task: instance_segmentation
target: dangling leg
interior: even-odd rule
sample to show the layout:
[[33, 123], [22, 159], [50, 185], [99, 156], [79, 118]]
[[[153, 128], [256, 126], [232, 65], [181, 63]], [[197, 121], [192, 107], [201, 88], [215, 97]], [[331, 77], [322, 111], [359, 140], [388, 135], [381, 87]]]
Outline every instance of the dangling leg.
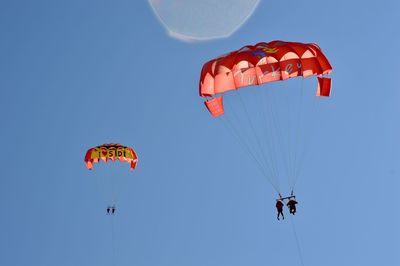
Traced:
[[278, 211], [277, 219], [280, 220], [279, 218], [280, 214], [284, 220], [284, 218], [283, 211], [281, 210]]

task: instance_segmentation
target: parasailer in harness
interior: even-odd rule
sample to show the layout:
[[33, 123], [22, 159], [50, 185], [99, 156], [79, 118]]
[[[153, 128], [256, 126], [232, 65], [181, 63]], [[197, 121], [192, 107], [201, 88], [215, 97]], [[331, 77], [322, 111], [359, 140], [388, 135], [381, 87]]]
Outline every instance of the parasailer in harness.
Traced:
[[298, 204], [298, 202], [293, 198], [291, 198], [286, 205], [288, 206], [289, 210], [289, 212], [293, 215], [295, 215], [296, 211], [296, 204]]
[[277, 199], [276, 201], [277, 215], [277, 219], [280, 220], [280, 214], [282, 217], [283, 220], [284, 218], [283, 211], [283, 207], [284, 205], [282, 201], [283, 200]]

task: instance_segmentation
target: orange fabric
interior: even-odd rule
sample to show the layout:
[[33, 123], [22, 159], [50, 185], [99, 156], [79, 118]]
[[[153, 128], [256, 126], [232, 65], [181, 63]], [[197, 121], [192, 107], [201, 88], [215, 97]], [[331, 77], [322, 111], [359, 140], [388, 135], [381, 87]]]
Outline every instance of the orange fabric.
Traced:
[[86, 153], [84, 161], [88, 170], [92, 170], [94, 163], [99, 163], [102, 159], [105, 163], [109, 160], [114, 161], [118, 160], [121, 162], [126, 162], [131, 164], [131, 170], [135, 169], [138, 159], [138, 158], [135, 152], [132, 148], [120, 145], [121, 144], [103, 144], [103, 145], [92, 148], [89, 149]]
[[317, 91], [316, 95], [319, 96], [330, 96], [331, 86], [331, 78], [325, 77], [318, 77], [318, 84]]
[[210, 100], [205, 101], [205, 104], [210, 113], [215, 117], [217, 117], [223, 114], [224, 114], [223, 99], [222, 95], [218, 97]]

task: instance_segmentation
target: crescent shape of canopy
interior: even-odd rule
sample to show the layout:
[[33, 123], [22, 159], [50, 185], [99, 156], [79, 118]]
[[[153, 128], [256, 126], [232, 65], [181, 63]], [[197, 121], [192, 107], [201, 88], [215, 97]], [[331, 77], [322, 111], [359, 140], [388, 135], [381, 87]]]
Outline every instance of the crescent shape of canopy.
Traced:
[[84, 160], [86, 167], [90, 170], [92, 170], [94, 163], [98, 163], [102, 160], [107, 163], [109, 160], [114, 161], [118, 160], [121, 162], [126, 162], [130, 164], [130, 169], [131, 171], [135, 169], [138, 161], [138, 158], [133, 148], [125, 146], [118, 144], [108, 143], [110, 144], [105, 144], [91, 148], [87, 151]]
[[331, 73], [332, 67], [318, 45], [313, 43], [308, 44], [296, 42], [288, 42], [276, 40], [268, 43], [261, 42], [253, 46], [249, 45], [211, 60], [204, 64], [201, 73], [199, 85], [200, 96], [204, 97], [217, 97], [204, 102], [214, 117], [223, 114], [222, 96], [218, 97], [215, 95], [247, 86], [258, 85], [274, 81], [285, 80], [289, 78], [303, 76], [301, 77], [319, 76], [319, 82], [317, 92], [317, 96], [330, 96], [331, 79], [322, 76]]
[[170, 35], [170, 36], [180, 40], [188, 42], [199, 41], [204, 41], [228, 37], [241, 27], [252, 14], [261, 0], [184, 0], [147, 0], [154, 13]]

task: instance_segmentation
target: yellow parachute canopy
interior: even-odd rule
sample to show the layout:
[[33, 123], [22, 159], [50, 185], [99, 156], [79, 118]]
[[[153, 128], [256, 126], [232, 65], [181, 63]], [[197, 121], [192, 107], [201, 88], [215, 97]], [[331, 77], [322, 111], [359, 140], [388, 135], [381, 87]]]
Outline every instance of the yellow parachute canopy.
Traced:
[[131, 171], [135, 169], [138, 159], [138, 158], [133, 148], [124, 146], [120, 144], [114, 144], [105, 144], [91, 148], [87, 152], [84, 160], [87, 168], [91, 171], [94, 163], [98, 163], [102, 159], [105, 163], [109, 160], [114, 161], [118, 159], [121, 162], [125, 162], [130, 163], [130, 169]]

